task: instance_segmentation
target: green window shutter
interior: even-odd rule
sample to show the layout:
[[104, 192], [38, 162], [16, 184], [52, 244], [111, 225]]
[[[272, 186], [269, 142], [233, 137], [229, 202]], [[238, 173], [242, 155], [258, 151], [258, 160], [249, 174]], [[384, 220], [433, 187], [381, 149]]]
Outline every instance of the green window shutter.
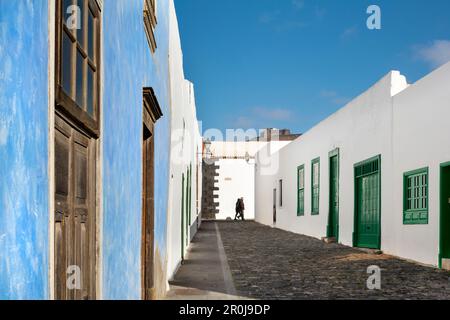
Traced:
[[403, 201], [404, 205], [403, 216], [403, 221], [405, 225], [429, 224], [428, 209], [429, 202], [428, 197], [429, 174], [428, 167], [414, 171], [408, 172], [404, 174], [404, 197]]
[[314, 215], [319, 215], [319, 211], [320, 191], [320, 158], [318, 158], [312, 161], [311, 170], [311, 214]]
[[304, 216], [304, 205], [305, 181], [305, 174], [304, 165], [301, 166], [297, 168], [297, 185], [298, 183], [297, 192], [297, 216]]

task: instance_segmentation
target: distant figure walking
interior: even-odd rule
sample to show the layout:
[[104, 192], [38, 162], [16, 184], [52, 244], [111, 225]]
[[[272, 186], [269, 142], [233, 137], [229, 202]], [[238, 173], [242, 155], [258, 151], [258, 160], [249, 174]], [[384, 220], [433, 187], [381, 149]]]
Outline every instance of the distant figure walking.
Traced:
[[236, 211], [235, 219], [233, 220], [237, 221], [239, 218], [243, 221], [245, 221], [244, 214], [245, 207], [244, 202], [244, 198], [239, 198], [236, 203], [235, 211]]
[[244, 220], [245, 222], [244, 214], [245, 206], [244, 202], [244, 198], [242, 197], [240, 200], [240, 214], [243, 222]]

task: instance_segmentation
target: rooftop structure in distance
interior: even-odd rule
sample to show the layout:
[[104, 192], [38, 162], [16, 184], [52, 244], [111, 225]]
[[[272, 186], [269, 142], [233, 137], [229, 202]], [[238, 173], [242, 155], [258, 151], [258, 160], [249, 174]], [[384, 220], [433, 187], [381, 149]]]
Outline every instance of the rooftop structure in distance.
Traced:
[[267, 128], [262, 132], [260, 136], [255, 139], [258, 141], [291, 141], [295, 140], [301, 136], [303, 135], [301, 134], [293, 134], [290, 129], [283, 129]]

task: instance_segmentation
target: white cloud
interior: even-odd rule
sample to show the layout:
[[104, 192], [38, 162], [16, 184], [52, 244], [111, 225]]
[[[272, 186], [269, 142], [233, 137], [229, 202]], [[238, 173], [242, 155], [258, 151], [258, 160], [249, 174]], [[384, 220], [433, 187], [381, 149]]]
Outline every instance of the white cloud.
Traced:
[[275, 21], [280, 14], [280, 11], [274, 11], [270, 12], [265, 12], [260, 14], [259, 18], [259, 22], [263, 24], [268, 24]]
[[450, 61], [450, 40], [434, 40], [430, 45], [426, 46], [423, 45], [415, 47], [416, 57], [430, 64], [432, 68], [438, 67]]
[[315, 14], [317, 19], [321, 20], [325, 17], [326, 13], [326, 9], [324, 8], [322, 8], [318, 6], [316, 6], [315, 9]]
[[254, 121], [248, 117], [245, 116], [241, 116], [237, 118], [234, 124], [235, 127], [238, 128], [249, 128], [254, 127]]
[[341, 33], [340, 38], [343, 40], [345, 40], [357, 35], [358, 34], [358, 30], [356, 26], [353, 26], [346, 29]]
[[346, 105], [349, 101], [350, 103], [351, 99], [347, 97], [341, 96], [335, 91], [331, 90], [323, 90], [320, 92], [320, 96], [325, 99], [336, 105]]
[[[282, 17], [282, 13], [279, 9], [274, 11], [270, 11], [261, 13], [258, 18], [259, 23], [269, 25], [276, 31], [287, 31], [302, 28], [306, 26], [306, 23], [297, 19], [286, 19]], [[293, 0], [293, 5], [296, 10], [301, 10], [303, 1], [299, 0]]]
[[269, 119], [277, 121], [285, 121], [290, 120], [292, 116], [292, 112], [289, 109], [275, 108], [256, 107], [252, 109], [252, 114], [258, 117], [265, 119]]
[[304, 0], [292, 0], [292, 4], [293, 6], [296, 10], [300, 10], [304, 8], [305, 2], [304, 4]]
[[233, 120], [233, 128], [261, 128], [272, 127], [279, 124], [281, 122], [292, 122], [295, 118], [295, 114], [291, 110], [283, 108], [252, 107], [252, 108], [244, 109], [240, 116]]

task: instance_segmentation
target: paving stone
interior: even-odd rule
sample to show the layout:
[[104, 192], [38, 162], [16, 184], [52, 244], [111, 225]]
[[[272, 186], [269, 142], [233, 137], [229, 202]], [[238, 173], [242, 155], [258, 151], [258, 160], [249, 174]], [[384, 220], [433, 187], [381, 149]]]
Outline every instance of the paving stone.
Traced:
[[[328, 244], [316, 239], [264, 226], [254, 222], [238, 222], [236, 223], [218, 223], [225, 250], [238, 294], [252, 299], [287, 300], [318, 299], [349, 299], [356, 300], [365, 299], [378, 300], [382, 299], [407, 300], [450, 300], [450, 276], [448, 272], [424, 266], [386, 255], [371, 255], [360, 250], [336, 244]], [[381, 269], [381, 290], [367, 290], [367, 268], [374, 265]]]

